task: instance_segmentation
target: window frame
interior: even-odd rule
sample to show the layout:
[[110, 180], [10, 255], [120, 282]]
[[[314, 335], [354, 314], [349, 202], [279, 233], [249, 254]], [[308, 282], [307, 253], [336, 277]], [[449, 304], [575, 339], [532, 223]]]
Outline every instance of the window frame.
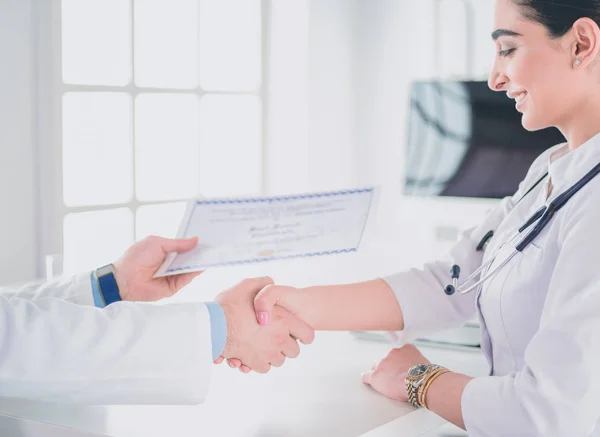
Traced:
[[[133, 215], [133, 237], [136, 242], [136, 218], [137, 210], [140, 206], [176, 203], [187, 199], [173, 199], [157, 201], [138, 201], [135, 192], [135, 149], [133, 153], [133, 196], [130, 202], [119, 204], [76, 206], [66, 207], [63, 197], [62, 114], [62, 99], [64, 94], [71, 91], [115, 91], [128, 93], [133, 99], [132, 105], [135, 106], [135, 97], [141, 93], [195, 94], [199, 99], [206, 95], [254, 95], [259, 98], [261, 119], [259, 129], [261, 134], [260, 179], [261, 194], [265, 192], [267, 153], [268, 98], [267, 94], [268, 84], [270, 10], [270, 0], [260, 0], [261, 29], [260, 54], [260, 82], [257, 89], [250, 91], [208, 91], [201, 89], [200, 85], [193, 89], [184, 89], [139, 87], [135, 85], [133, 75], [130, 83], [125, 86], [81, 85], [66, 84], [62, 82], [61, 0], [34, 0], [33, 14], [34, 30], [34, 49], [37, 67], [35, 75], [36, 103], [35, 126], [36, 159], [39, 213], [36, 221], [37, 245], [36, 263], [38, 277], [44, 277], [47, 255], [63, 255], [63, 225], [65, 216], [70, 213], [95, 211], [126, 207], [130, 209]], [[131, 3], [133, 33], [134, 0], [126, 0]], [[131, 55], [133, 61], [135, 47], [132, 47]], [[132, 123], [135, 123], [135, 107], [134, 109]], [[132, 37], [131, 44], [135, 44]]]

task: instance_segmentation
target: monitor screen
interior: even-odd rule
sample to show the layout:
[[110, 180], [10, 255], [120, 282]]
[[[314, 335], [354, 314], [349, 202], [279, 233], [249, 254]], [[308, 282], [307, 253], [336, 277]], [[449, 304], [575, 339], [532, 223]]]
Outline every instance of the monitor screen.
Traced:
[[410, 103], [404, 193], [413, 196], [442, 196], [488, 198], [500, 198], [514, 194], [531, 164], [545, 149], [566, 140], [555, 127], [533, 132], [528, 131], [521, 126], [521, 114], [516, 110], [514, 100], [509, 99], [505, 93], [495, 92], [489, 89], [486, 82], [470, 81], [432, 81], [428, 82], [415, 82], [412, 87]]

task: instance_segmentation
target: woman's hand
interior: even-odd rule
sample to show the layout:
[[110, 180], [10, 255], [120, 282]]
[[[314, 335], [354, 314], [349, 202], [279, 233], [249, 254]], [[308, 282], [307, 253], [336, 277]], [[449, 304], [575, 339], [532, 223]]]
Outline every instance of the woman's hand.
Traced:
[[[275, 285], [269, 285], [261, 290], [256, 297], [254, 303], [257, 320], [261, 325], [268, 325], [270, 321], [270, 316], [273, 309], [276, 306], [282, 307], [304, 321], [306, 321], [306, 316], [307, 308], [303, 307], [303, 304], [299, 294], [300, 290], [294, 287]], [[236, 358], [226, 360], [231, 368], [239, 368], [242, 373], [249, 373], [252, 369]], [[215, 363], [219, 364], [224, 360], [221, 356]]]
[[[392, 399], [407, 402], [405, 386], [405, 378], [410, 368], [415, 365], [429, 362], [414, 345], [406, 345], [400, 348], [392, 349], [385, 358], [378, 363], [368, 372], [363, 373], [362, 378], [363, 382], [369, 385], [382, 394]], [[449, 371], [441, 375], [432, 382], [427, 391], [427, 405], [430, 410], [461, 428], [466, 429], [462, 415], [462, 407], [461, 403], [462, 395], [466, 386], [474, 378]]]
[[[398, 301], [391, 287], [382, 278], [359, 283], [323, 286], [316, 286], [298, 289], [293, 287], [274, 285], [268, 286], [259, 292], [255, 299], [255, 308], [257, 320], [261, 325], [269, 324], [270, 314], [275, 306], [282, 307], [304, 321], [316, 331], [353, 331], [360, 330], [391, 331], [402, 330], [404, 326], [402, 311]], [[238, 360], [230, 360], [229, 364], [233, 367], [238, 367], [245, 371], [250, 370], [242, 366]]]
[[399, 348], [392, 349], [384, 359], [374, 364], [371, 370], [362, 374], [361, 377], [363, 382], [385, 396], [392, 399], [407, 402], [405, 386], [405, 378], [410, 368], [415, 365], [429, 362], [415, 346], [409, 344]]

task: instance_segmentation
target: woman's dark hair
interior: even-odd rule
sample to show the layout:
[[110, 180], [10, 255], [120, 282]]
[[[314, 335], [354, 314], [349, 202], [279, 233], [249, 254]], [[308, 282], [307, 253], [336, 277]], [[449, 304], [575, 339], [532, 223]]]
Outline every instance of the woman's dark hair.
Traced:
[[573, 25], [578, 19], [586, 17], [592, 19], [600, 26], [600, 0], [513, 0], [515, 4], [523, 8], [523, 14], [526, 18], [539, 23], [546, 27], [551, 37], [556, 38], [563, 36], [571, 29]]

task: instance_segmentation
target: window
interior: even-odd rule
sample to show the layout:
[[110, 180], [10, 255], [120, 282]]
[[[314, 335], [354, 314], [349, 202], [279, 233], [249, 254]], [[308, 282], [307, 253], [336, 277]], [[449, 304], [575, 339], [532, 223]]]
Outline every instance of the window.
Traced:
[[52, 107], [56, 109], [52, 122], [51, 162], [41, 164], [53, 167], [54, 191], [52, 205], [44, 208], [52, 217], [42, 229], [45, 252], [63, 252], [63, 272], [69, 274], [94, 268], [114, 260], [132, 243], [150, 234], [172, 237], [183, 214], [186, 200], [198, 196], [227, 196], [259, 194], [262, 190], [263, 132], [262, 50], [263, 42], [261, 0], [55, 0], [54, 7], [60, 42], [54, 45], [54, 58], [62, 60], [53, 80]]

